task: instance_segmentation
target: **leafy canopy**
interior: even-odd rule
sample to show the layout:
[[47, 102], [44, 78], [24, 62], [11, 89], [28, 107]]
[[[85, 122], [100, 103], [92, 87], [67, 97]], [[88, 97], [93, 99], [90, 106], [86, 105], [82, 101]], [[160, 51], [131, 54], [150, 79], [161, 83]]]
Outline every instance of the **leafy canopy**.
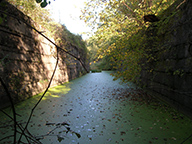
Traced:
[[97, 61], [105, 57], [110, 57], [110, 60], [105, 64], [109, 63], [117, 70], [115, 75], [117, 79], [120, 77], [127, 81], [136, 81], [140, 74], [141, 68], [140, 64], [143, 58], [149, 57], [145, 50], [145, 42], [148, 37], [140, 32], [148, 27], [148, 23], [144, 23], [143, 18], [144, 15], [153, 14], [157, 15], [159, 14], [172, 4], [176, 0], [88, 0], [84, 8], [80, 17], [87, 25], [93, 27], [94, 35], [90, 38], [93, 46], [92, 51], [94, 51], [96, 45], [97, 49]]
[[50, 1], [47, 2], [47, 0], [36, 0], [37, 4], [38, 2], [42, 8], [45, 8], [49, 3], [50, 5]]

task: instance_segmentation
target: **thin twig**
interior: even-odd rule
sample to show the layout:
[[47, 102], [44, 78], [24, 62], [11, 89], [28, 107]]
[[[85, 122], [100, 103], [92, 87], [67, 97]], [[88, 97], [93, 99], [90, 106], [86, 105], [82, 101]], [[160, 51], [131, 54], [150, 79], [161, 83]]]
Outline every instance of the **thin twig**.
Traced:
[[185, 139], [185, 140], [180, 143], [183, 144], [188, 140], [188, 139], [192, 137], [192, 133], [190, 136]]
[[[16, 122], [17, 127], [18, 126], [21, 131], [23, 131], [24, 128], [22, 127], [21, 123]], [[13, 121], [14, 121], [12, 117], [2, 110], [0, 110], [2, 113], [3, 113]], [[27, 133], [32, 137], [33, 137], [28, 130], [27, 129]], [[30, 136], [27, 136], [24, 132], [25, 137], [27, 140], [29, 142], [27, 138], [28, 137]], [[18, 131], [17, 131], [15, 132], [22, 133]], [[6, 126], [10, 126], [12, 125], [8, 125]], [[1, 126], [1, 128], [2, 128], [2, 127]]]
[[158, 5], [156, 9], [155, 14], [156, 14], [159, 8], [163, 1], [164, 0], [161, 0]]
[[2, 141], [8, 138], [13, 137], [14, 137], [14, 135], [10, 135], [5, 137], [1, 139], [0, 140], [1, 141]]
[[[86, 67], [80, 58], [81, 57], [78, 57], [71, 53], [63, 49], [58, 46], [41, 32], [36, 29], [26, 22], [10, 14], [9, 14], [6, 12], [0, 10], [0, 12], [12, 17], [18, 20], [23, 22], [24, 23], [29, 27], [34, 30], [46, 39], [51, 43], [56, 46], [57, 50], [57, 60], [54, 71], [53, 72], [52, 76], [48, 85], [45, 91], [39, 100], [35, 105], [31, 111], [31, 112], [26, 125], [24, 129], [23, 130], [20, 128], [22, 132], [21, 133], [20, 137], [18, 141], [18, 143], [20, 143], [23, 135], [25, 135], [26, 139], [27, 139], [27, 137], [25, 134], [25, 130], [26, 131], [30, 121], [33, 113], [35, 109], [41, 101], [44, 96], [48, 90], [50, 86], [52, 81], [55, 74], [59, 59], [58, 54], [58, 49], [62, 50], [63, 51], [73, 57], [77, 59], [81, 64], [86, 71], [87, 72], [89, 71], [86, 68]], [[2, 79], [0, 77], [1, 82], [5, 89], [8, 95], [9, 96], [13, 111], [14, 123], [14, 143], [16, 143], [16, 131], [17, 133], [16, 127], [17, 123], [16, 122], [16, 114], [13, 102], [10, 95], [8, 90]]]
[[16, 128], [17, 122], [16, 117], [16, 113], [13, 101], [8, 89], [5, 84], [1, 77], [0, 76], [0, 81], [6, 92], [8, 97], [11, 104], [11, 106], [13, 114], [14, 128], [14, 144], [16, 143], [16, 136], [17, 126]]
[[125, 6], [131, 11], [132, 15], [136, 20], [141, 27], [142, 23], [137, 17], [136, 14], [132, 9], [132, 8], [128, 6], [125, 2], [126, 1], [122, 1], [123, 5]]
[[[26, 139], [27, 139], [28, 143], [30, 143], [29, 139], [35, 142], [35, 144], [41, 144], [41, 142], [39, 142], [36, 138], [36, 137], [29, 135], [25, 135]], [[16, 131], [20, 134], [22, 134], [22, 132]]]
[[51, 133], [56, 130], [56, 129], [61, 127], [62, 126], [58, 126], [56, 127], [50, 131], [45, 135], [43, 136], [47, 136], [51, 134], [49, 133]]
[[8, 117], [13, 120], [13, 118], [8, 114], [2, 110], [0, 110], [0, 111], [6, 115]]
[[183, 4], [187, 1], [186, 0], [182, 0], [184, 1], [180, 3], [176, 8], [177, 9]]
[[20, 143], [20, 141], [22, 137], [22, 136], [27, 128], [30, 121], [33, 113], [35, 109], [41, 101], [44, 96], [48, 90], [50, 86], [52, 81], [55, 74], [59, 59], [58, 54], [58, 46], [57, 48], [57, 59], [54, 71], [53, 72], [52, 76], [48, 85], [46, 89], [43, 94], [39, 100], [32, 109], [29, 117], [26, 125], [23, 131], [22, 132], [21, 136], [20, 136], [19, 141]]

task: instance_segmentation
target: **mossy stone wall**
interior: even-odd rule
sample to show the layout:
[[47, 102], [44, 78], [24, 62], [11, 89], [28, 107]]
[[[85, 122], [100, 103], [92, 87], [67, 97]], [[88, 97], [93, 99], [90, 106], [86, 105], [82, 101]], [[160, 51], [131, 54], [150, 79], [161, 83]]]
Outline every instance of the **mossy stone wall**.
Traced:
[[[55, 67], [56, 61], [56, 49], [54, 45], [30, 28], [25, 24], [25, 22], [35, 27], [40, 31], [44, 31], [43, 35], [49, 36], [49, 32], [41, 26], [33, 22], [29, 17], [25, 15], [13, 6], [7, 3], [5, 3], [0, 5], [0, 9], [20, 19], [20, 21], [10, 16], [5, 14], [1, 14], [0, 31], [0, 77], [2, 78], [10, 92], [14, 102], [18, 102], [43, 91], [47, 87]], [[63, 52], [59, 50], [59, 63], [54, 77], [51, 86], [55, 86], [63, 83], [78, 77], [85, 73], [85, 71], [81, 65], [77, 60]], [[85, 62], [87, 58], [84, 49], [78, 48], [72, 44], [68, 44], [68, 46], [64, 48], [77, 56], [81, 57], [83, 62]], [[9, 105], [9, 100], [6, 93], [0, 82], [0, 108], [4, 107]], [[54, 38], [48, 37], [53, 41], [54, 41]]]
[[156, 41], [154, 45], [150, 42], [147, 46], [154, 49], [151, 53], [155, 59], [145, 64], [142, 70], [142, 74], [141, 79], [142, 85], [152, 94], [168, 102], [178, 109], [184, 112], [192, 117], [192, 1], [188, 0], [179, 7], [178, 6], [182, 1], [180, 0], [175, 3], [163, 13], [159, 17], [162, 19], [159, 23], [151, 25], [146, 32], [152, 39]]

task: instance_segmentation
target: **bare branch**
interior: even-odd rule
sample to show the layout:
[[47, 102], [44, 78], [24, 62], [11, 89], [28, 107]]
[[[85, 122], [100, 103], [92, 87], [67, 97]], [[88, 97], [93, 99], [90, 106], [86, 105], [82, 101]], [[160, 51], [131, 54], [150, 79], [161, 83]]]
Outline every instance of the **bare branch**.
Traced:
[[130, 7], [123, 1], [121, 2], [131, 11], [132, 15], [136, 20], [141, 27], [142, 23], [139, 19], [138, 21], [138, 19], [135, 12], [130, 8], [132, 7]]
[[5, 137], [1, 139], [0, 140], [1, 141], [2, 141], [8, 138], [13, 137], [14, 137], [14, 135], [10, 135]]
[[185, 140], [180, 143], [180, 144], [184, 144], [188, 139], [192, 137], [192, 133], [190, 136], [185, 139]]
[[16, 117], [16, 113], [13, 101], [8, 89], [5, 84], [2, 78], [0, 76], [0, 81], [6, 92], [8, 97], [11, 104], [12, 111], [13, 115], [14, 127], [14, 143], [16, 143], [16, 136], [17, 126], [16, 128], [17, 122]]
[[184, 1], [180, 3], [176, 8], [177, 9], [183, 4], [187, 1], [186, 0], [182, 0]]
[[53, 72], [52, 76], [48, 85], [46, 89], [43, 94], [39, 100], [32, 109], [29, 117], [26, 125], [22, 132], [21, 137], [20, 135], [19, 142], [20, 142], [22, 137], [24, 133], [27, 128], [30, 121], [33, 113], [35, 109], [41, 101], [44, 96], [48, 90], [50, 86], [52, 81], [55, 74], [59, 59], [58, 54], [58, 46], [57, 48], [57, 59], [54, 71]]
[[156, 9], [155, 13], [156, 15], [157, 11], [161, 5], [163, 1], [164, 0], [161, 0], [159, 4]]
[[[29, 142], [29, 139], [38, 143], [42, 143], [38, 141], [28, 132], [27, 128], [32, 117], [32, 115], [34, 111], [41, 101], [44, 96], [48, 90], [50, 86], [56, 71], [56, 69], [58, 65], [59, 57], [58, 52], [59, 54], [59, 50], [63, 51], [73, 57], [77, 59], [81, 64], [87, 73], [89, 71], [86, 68], [86, 67], [80, 57], [76, 56], [73, 54], [65, 50], [58, 46], [41, 32], [36, 29], [26, 22], [25, 21], [18, 18], [13, 15], [9, 14], [6, 12], [0, 10], [0, 12], [5, 14], [18, 20], [23, 22], [24, 23], [30, 28], [34, 30], [39, 34], [49, 41], [51, 43], [56, 46], [57, 52], [57, 59], [55, 67], [53, 73], [51, 77], [48, 85], [46, 89], [41, 97], [32, 109], [30, 115], [24, 128], [23, 129], [22, 125], [17, 124], [16, 118], [16, 114], [13, 101], [9, 92], [6, 86], [1, 78], [0, 79], [1, 82], [10, 100], [13, 112], [13, 118], [7, 114], [5, 113], [8, 117], [14, 121], [14, 143], [16, 143], [16, 133], [19, 133], [20, 135], [20, 139], [19, 137], [18, 143], [24, 143], [21, 140], [23, 136], [23, 134], [28, 142]], [[21, 132], [19, 131], [17, 131], [16, 126], [18, 126], [20, 128]], [[26, 132], [31, 136], [28, 136], [24, 133]], [[9, 34], [13, 34], [15, 33], [11, 33]], [[18, 36], [20, 35], [15, 35]], [[3, 139], [5, 139], [4, 137]]]

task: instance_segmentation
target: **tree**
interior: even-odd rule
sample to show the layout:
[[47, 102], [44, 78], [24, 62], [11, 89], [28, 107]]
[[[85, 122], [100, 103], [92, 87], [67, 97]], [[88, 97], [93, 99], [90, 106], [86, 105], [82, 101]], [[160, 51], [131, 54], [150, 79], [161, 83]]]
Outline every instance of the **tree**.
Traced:
[[[93, 27], [96, 31], [93, 36], [95, 44], [99, 47], [98, 54], [98, 59], [106, 56], [110, 56], [112, 63], [113, 67], [117, 70], [116, 78], [122, 77], [125, 81], [136, 81], [140, 75], [141, 67], [140, 63], [144, 57], [148, 57], [145, 51], [145, 43], [144, 43], [147, 38], [148, 37], [140, 31], [147, 28], [149, 24], [144, 22], [143, 18], [145, 15], [154, 14], [158, 15], [160, 13], [164, 10], [174, 2], [174, 0], [122, 0], [117, 1], [115, 0], [106, 0], [102, 1], [98, 0], [89, 0], [86, 4], [85, 8], [82, 11], [81, 19], [85, 21], [89, 26]], [[139, 35], [138, 32], [141, 32]]]
[[44, 1], [40, 0], [36, 0], [37, 3], [40, 3], [40, 6], [43, 8], [45, 8], [49, 3], [50, 5], [50, 1], [47, 2], [47, 0], [42, 0]]
[[[43, 9], [35, 2], [37, 1], [31, 0], [8, 0], [8, 2], [12, 4], [32, 19], [39, 24], [45, 27], [46, 29], [47, 27], [48, 29], [49, 23], [53, 21], [50, 17], [50, 14], [48, 10], [47, 9]], [[45, 3], [44, 1], [43, 3]]]

